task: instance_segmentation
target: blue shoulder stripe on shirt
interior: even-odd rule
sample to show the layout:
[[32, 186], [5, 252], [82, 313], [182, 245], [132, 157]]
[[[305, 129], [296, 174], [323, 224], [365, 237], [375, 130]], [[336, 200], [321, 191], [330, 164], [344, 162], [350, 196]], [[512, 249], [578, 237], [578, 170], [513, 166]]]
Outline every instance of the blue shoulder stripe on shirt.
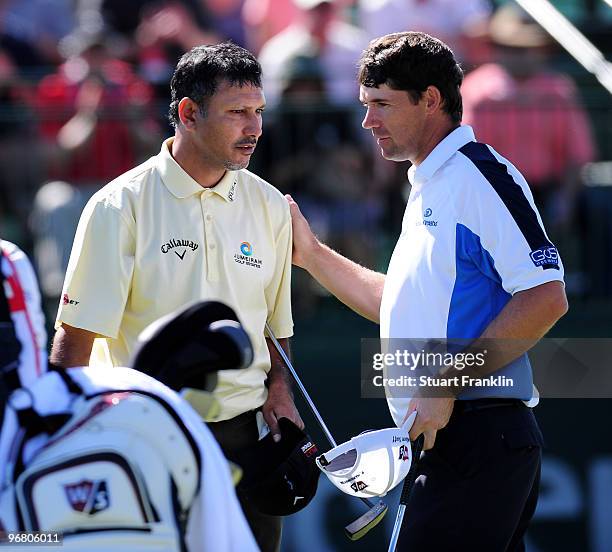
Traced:
[[[542, 248], [554, 247], [552, 243], [548, 240], [537, 218], [535, 211], [527, 199], [521, 187], [509, 173], [506, 165], [498, 161], [486, 145], [478, 142], [470, 142], [459, 149], [476, 167], [497, 193], [510, 213], [533, 252]], [[557, 264], [547, 263], [542, 265], [542, 269], [559, 269]]]

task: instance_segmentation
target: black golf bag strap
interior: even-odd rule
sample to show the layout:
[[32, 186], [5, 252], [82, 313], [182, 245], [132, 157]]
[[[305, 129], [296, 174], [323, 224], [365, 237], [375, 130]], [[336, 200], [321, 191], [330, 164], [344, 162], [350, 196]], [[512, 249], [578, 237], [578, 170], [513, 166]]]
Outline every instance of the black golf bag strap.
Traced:
[[53, 363], [49, 362], [48, 366], [48, 370], [56, 372], [60, 376], [70, 393], [80, 395], [85, 395], [83, 388], [72, 378], [71, 378], [66, 369]]

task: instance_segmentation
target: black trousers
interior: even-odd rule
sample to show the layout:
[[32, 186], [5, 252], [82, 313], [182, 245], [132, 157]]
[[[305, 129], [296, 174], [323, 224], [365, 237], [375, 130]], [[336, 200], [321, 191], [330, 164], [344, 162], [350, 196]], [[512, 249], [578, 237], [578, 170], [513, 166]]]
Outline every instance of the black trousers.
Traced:
[[433, 449], [424, 453], [419, 464], [419, 475], [408, 503], [396, 550], [410, 552], [432, 551], [441, 552], [516, 552], [525, 550], [523, 537], [537, 505], [543, 438], [532, 411], [519, 401], [502, 402], [487, 399], [478, 401], [457, 401], [448, 425], [438, 432]]
[[[257, 443], [259, 436], [255, 411], [250, 411], [226, 421], [207, 423], [209, 428], [220, 445], [224, 453], [230, 460], [233, 456], [233, 452]], [[262, 552], [278, 552], [280, 548], [282, 528], [282, 517], [263, 514], [256, 509], [248, 502], [243, 500], [238, 492], [238, 496], [244, 514], [248, 522], [257, 543]], [[248, 466], [240, 466], [246, 470]]]

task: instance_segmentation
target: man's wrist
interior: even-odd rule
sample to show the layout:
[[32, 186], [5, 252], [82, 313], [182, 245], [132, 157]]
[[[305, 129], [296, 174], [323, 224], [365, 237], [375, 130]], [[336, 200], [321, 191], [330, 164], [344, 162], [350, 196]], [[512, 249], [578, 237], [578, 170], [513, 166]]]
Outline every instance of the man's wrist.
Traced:
[[325, 249], [329, 249], [313, 235], [312, 241], [307, 250], [302, 255], [302, 268], [312, 275], [317, 271], [317, 264], [325, 252]]

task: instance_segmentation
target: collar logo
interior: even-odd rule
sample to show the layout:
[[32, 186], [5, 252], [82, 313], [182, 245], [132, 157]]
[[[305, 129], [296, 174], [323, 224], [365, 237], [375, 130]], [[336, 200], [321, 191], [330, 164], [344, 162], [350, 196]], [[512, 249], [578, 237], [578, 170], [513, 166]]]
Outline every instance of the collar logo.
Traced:
[[253, 256], [254, 250], [252, 244], [246, 241], [242, 241], [239, 247], [240, 253], [234, 253], [234, 261], [238, 264], [249, 266], [260, 269], [262, 265], [262, 260]]
[[232, 202], [234, 201], [235, 197], [235, 195], [236, 181], [234, 181], [229, 191], [227, 196], [229, 201]]
[[199, 245], [197, 243], [187, 239], [171, 239], [167, 242], [161, 246], [161, 253], [165, 254], [173, 251], [182, 262], [188, 249], [194, 252], [198, 249]]

